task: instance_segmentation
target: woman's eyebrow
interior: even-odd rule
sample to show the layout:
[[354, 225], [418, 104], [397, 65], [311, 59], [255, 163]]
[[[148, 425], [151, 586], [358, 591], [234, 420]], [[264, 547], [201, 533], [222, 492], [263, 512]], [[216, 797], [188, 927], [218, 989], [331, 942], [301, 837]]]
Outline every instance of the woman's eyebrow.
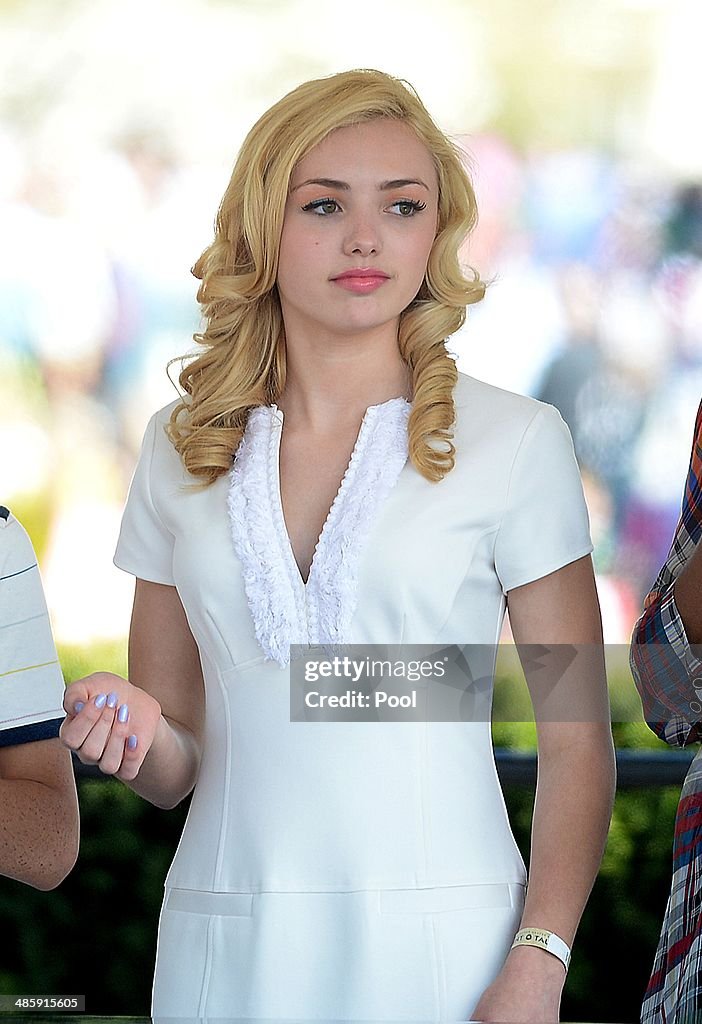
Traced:
[[[348, 190], [352, 187], [346, 182], [334, 179], [326, 178], [315, 178], [308, 179], [292, 188], [291, 193], [304, 186], [312, 184], [321, 185], [328, 188], [335, 188], [341, 190]], [[420, 179], [394, 179], [381, 182], [378, 187], [382, 191], [390, 190], [396, 188], [414, 184], [422, 186], [429, 192], [429, 187]]]
[[388, 190], [413, 184], [417, 184], [423, 187], [429, 192], [429, 186], [424, 183], [421, 179], [395, 179], [387, 181], [381, 183], [379, 187], [382, 190]]

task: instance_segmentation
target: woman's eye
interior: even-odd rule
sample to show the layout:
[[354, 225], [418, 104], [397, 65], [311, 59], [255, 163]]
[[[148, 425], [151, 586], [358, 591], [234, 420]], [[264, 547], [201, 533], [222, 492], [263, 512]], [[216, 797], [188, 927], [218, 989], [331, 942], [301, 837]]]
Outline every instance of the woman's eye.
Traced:
[[320, 216], [326, 216], [335, 212], [335, 210], [339, 208], [336, 200], [330, 198], [326, 198], [310, 202], [301, 208], [305, 211], [312, 211]]
[[[324, 217], [335, 213], [340, 210], [337, 200], [330, 198], [323, 198], [309, 203], [302, 207], [302, 211], [309, 211]], [[390, 208], [396, 208], [401, 218], [410, 218], [416, 213], [426, 208], [426, 203], [411, 199], [409, 200], [398, 200], [392, 204]]]
[[391, 205], [398, 208], [401, 217], [410, 217], [414, 215], [414, 213], [422, 210], [426, 208], [426, 204], [416, 200], [399, 200]]

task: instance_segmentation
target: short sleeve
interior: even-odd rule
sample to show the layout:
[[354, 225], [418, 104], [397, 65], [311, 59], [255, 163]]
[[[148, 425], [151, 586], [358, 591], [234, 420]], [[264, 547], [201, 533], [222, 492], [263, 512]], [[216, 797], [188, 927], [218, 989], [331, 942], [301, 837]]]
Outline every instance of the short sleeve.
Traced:
[[505, 592], [547, 575], [593, 551], [588, 514], [580, 475], [569, 430], [556, 407], [542, 403], [525, 430], [512, 464], [508, 485], [505, 510], [497, 533], [494, 554], [496, 571]]
[[147, 425], [139, 457], [130, 486], [113, 561], [117, 567], [141, 579], [162, 584], [174, 585], [173, 570], [173, 558], [174, 536], [164, 524], [155, 503], [152, 487], [156, 447], [169, 442], [164, 433], [164, 427], [159, 414], [155, 414]]
[[55, 737], [65, 716], [63, 707], [64, 683], [54, 641], [37, 560], [30, 538], [18, 520], [3, 507], [0, 511], [0, 746], [12, 746]]

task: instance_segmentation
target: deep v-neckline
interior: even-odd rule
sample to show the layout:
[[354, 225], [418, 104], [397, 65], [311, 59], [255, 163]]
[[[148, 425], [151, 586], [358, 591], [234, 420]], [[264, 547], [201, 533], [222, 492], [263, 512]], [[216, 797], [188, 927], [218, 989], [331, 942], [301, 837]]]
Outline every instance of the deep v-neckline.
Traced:
[[379, 411], [392, 403], [407, 403], [406, 399], [399, 397], [368, 407], [365, 411], [348, 461], [341, 478], [339, 486], [328, 510], [315, 544], [306, 580], [304, 579], [293, 546], [285, 519], [282, 497], [282, 483], [280, 461], [284, 412], [275, 403], [270, 406], [279, 428], [273, 433], [269, 456], [274, 462], [269, 478], [276, 483], [274, 498], [275, 514], [279, 518], [280, 534], [287, 542], [283, 545], [290, 563], [290, 571], [298, 577], [300, 584], [305, 591], [309, 588], [316, 566], [322, 558], [325, 545], [325, 538], [329, 536], [332, 523], [343, 514], [343, 503], [361, 458], [366, 434]]
[[358, 579], [362, 550], [384, 501], [396, 483], [409, 455], [407, 425], [412, 406], [403, 396], [366, 408], [349, 461], [316, 543], [307, 580], [303, 580], [285, 524], [281, 496], [280, 459], [283, 413], [275, 404], [252, 408], [230, 471], [227, 501], [233, 545], [241, 565], [243, 580], [257, 638], [265, 656], [285, 665], [290, 661], [290, 644], [334, 644], [350, 642], [351, 624], [358, 598]]

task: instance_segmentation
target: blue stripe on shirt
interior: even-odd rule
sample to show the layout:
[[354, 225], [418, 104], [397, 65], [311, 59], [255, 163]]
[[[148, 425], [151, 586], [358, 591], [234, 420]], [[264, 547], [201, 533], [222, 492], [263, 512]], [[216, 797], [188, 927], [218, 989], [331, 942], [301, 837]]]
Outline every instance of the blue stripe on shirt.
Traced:
[[0, 747], [15, 746], [37, 741], [55, 738], [59, 735], [59, 730], [64, 719], [63, 717], [36, 723], [32, 723], [0, 731]]

